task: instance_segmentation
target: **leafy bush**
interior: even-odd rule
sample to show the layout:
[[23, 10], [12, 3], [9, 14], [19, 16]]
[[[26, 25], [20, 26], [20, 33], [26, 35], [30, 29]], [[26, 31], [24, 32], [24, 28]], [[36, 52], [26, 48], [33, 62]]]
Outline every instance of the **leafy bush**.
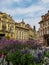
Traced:
[[30, 65], [34, 64], [33, 60], [33, 56], [29, 53], [23, 54], [19, 51], [15, 52], [17, 53], [10, 53], [8, 54], [8, 58], [13, 64], [14, 65]]

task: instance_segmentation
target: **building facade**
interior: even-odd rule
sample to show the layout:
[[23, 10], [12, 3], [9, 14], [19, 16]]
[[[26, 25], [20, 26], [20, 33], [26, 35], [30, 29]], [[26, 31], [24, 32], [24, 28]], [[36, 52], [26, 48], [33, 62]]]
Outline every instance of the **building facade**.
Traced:
[[40, 24], [39, 33], [40, 39], [43, 40], [43, 45], [49, 45], [49, 10], [48, 13], [44, 14], [46, 15], [41, 16], [42, 20], [38, 23]]
[[33, 39], [34, 37], [34, 31], [30, 26], [29, 24], [25, 24], [24, 20], [23, 20], [19, 23], [15, 23], [16, 29], [16, 39], [23, 40]]
[[4, 38], [5, 39], [13, 39], [24, 40], [33, 39], [34, 37], [34, 30], [29, 24], [25, 24], [23, 19], [20, 23], [17, 23], [13, 20], [11, 16], [5, 13], [0, 12], [0, 39]]
[[5, 13], [0, 12], [0, 40], [2, 38], [6, 39], [4, 38], [8, 39], [6, 38], [11, 39], [15, 39], [15, 23], [13, 19], [11, 19], [13, 18], [9, 16], [11, 15], [8, 15]]

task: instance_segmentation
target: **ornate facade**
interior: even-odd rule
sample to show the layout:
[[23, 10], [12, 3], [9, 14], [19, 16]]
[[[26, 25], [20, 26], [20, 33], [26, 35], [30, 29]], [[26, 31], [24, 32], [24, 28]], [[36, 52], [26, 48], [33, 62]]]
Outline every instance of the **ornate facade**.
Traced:
[[1, 38], [8, 39], [6, 38], [11, 39], [15, 39], [22, 40], [26, 40], [34, 38], [34, 29], [32, 28], [31, 27], [29, 24], [25, 24], [23, 20], [19, 23], [17, 23], [13, 20], [11, 16], [5, 13], [0, 12], [0, 40]]
[[38, 23], [40, 24], [39, 33], [40, 38], [43, 40], [44, 45], [49, 45], [49, 10], [47, 14], [46, 12], [46, 14], [42, 16], [42, 20]]
[[23, 20], [19, 23], [15, 23], [16, 27], [16, 39], [23, 40], [33, 39], [34, 34], [33, 30], [30, 26], [29, 24], [25, 24]]
[[15, 39], [15, 23], [13, 19], [11, 19], [13, 18], [9, 16], [11, 15], [8, 15], [5, 13], [0, 12], [0, 38], [4, 38], [8, 39], [6, 38], [11, 39]]

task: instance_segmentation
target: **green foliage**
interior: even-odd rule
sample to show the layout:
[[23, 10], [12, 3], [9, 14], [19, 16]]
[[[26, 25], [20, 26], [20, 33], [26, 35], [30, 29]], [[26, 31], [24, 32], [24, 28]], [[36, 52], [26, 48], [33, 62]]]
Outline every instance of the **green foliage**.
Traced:
[[46, 55], [49, 59], [49, 51], [47, 51]]
[[2, 53], [2, 50], [0, 50], [0, 53]]
[[15, 52], [17, 53], [9, 53], [8, 56], [9, 60], [14, 64], [12, 65], [33, 65], [34, 64], [33, 60], [33, 56], [29, 53], [23, 54], [19, 51]]
[[19, 65], [21, 60], [21, 55], [22, 55], [20, 51], [15, 52], [17, 53], [9, 53], [8, 56], [9, 60], [14, 64], [12, 65], [17, 65], [15, 64]]
[[44, 52], [44, 56], [48, 57], [49, 59], [49, 50]]
[[29, 53], [25, 53], [27, 54], [22, 55], [21, 60], [21, 64], [24, 65], [30, 65], [34, 64], [33, 60], [33, 56]]
[[15, 60], [14, 59], [14, 53], [10, 53], [9, 55], [8, 53], [8, 59], [11, 61]]

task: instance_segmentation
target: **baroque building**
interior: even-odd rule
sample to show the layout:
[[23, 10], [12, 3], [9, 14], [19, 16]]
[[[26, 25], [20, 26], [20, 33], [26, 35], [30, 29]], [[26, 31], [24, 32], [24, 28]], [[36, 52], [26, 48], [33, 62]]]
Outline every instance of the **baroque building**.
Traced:
[[15, 22], [10, 15], [9, 15], [5, 13], [0, 12], [0, 39], [4, 38], [5, 39], [12, 39], [17, 40], [15, 39], [22, 40], [34, 39], [34, 30], [29, 24], [25, 24], [24, 20], [23, 20], [19, 23]]
[[13, 18], [9, 16], [11, 15], [8, 15], [5, 13], [0, 12], [0, 40], [2, 38], [6, 39], [4, 38], [8, 39], [6, 38], [11, 39], [15, 39], [15, 23], [13, 19], [11, 19]]
[[23, 40], [33, 39], [34, 37], [34, 31], [29, 24], [25, 24], [24, 20], [23, 20], [19, 23], [15, 23], [16, 29], [16, 39]]
[[39, 31], [39, 36], [42, 41], [43, 39], [43, 45], [49, 45], [49, 10], [46, 14], [41, 16], [42, 20], [39, 22], [40, 26]]

